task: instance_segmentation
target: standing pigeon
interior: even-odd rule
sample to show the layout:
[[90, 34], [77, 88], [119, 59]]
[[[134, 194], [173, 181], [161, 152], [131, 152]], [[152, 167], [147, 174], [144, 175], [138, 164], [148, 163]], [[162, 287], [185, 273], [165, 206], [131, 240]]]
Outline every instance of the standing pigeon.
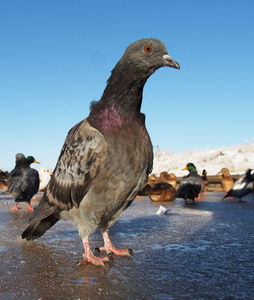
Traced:
[[30, 163], [39, 163], [31, 155], [26, 158], [23, 154], [19, 153], [16, 156], [16, 165], [14, 169], [10, 173], [8, 180], [8, 191], [12, 194], [15, 199], [15, 206], [10, 208], [16, 210], [21, 208], [18, 206], [18, 202], [27, 202], [28, 206], [27, 210], [34, 210], [30, 204], [32, 196], [38, 192], [39, 184], [39, 177], [38, 172], [34, 169], [30, 168]]
[[192, 163], [188, 163], [184, 169], [182, 170], [187, 170], [190, 172], [188, 176], [183, 179], [180, 183], [175, 196], [184, 199], [186, 204], [187, 204], [187, 200], [192, 200], [193, 205], [195, 202], [195, 198], [197, 198], [201, 190], [201, 180], [197, 172], [195, 165]]
[[116, 249], [112, 244], [108, 235], [108, 230], [119, 217], [124, 210], [128, 208], [146, 182], [151, 171], [153, 160], [153, 151], [151, 142], [145, 126], [145, 116], [140, 112], [144, 85], [151, 74], [161, 67], [166, 66], [180, 69], [180, 65], [170, 57], [164, 44], [159, 40], [151, 38], [138, 40], [129, 46], [113, 70], [100, 101], [91, 103], [89, 116], [70, 130], [63, 146], [52, 177], [38, 206], [30, 218], [30, 224], [22, 234], [22, 238], [32, 240], [41, 236], [61, 218], [69, 220], [77, 228], [84, 245], [85, 252], [80, 263], [89, 262], [96, 265], [104, 266], [103, 261], [109, 261], [108, 257], [95, 257], [91, 250], [88, 239], [98, 226], [104, 239], [104, 246], [98, 249], [117, 255], [131, 256], [129, 249]]
[[240, 176], [238, 180], [234, 183], [233, 187], [229, 190], [222, 200], [228, 197], [235, 197], [239, 198], [239, 202], [243, 202], [242, 198], [248, 194], [252, 192], [254, 192], [254, 170], [250, 169], [248, 169], [244, 175]]

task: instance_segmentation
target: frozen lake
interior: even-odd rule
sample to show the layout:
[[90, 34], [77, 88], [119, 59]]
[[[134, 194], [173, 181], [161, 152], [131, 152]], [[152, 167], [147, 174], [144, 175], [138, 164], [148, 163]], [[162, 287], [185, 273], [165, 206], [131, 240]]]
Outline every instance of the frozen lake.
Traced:
[[[253, 299], [254, 291], [254, 194], [245, 197], [246, 203], [238, 203], [237, 199], [220, 201], [224, 193], [209, 193], [203, 200], [197, 201], [197, 205], [185, 205], [183, 199], [177, 199], [173, 202], [154, 203], [147, 197], [137, 198], [130, 207], [109, 231], [113, 244], [120, 248], [126, 247], [133, 249], [133, 258], [113, 257], [106, 270], [89, 264], [80, 266], [75, 265], [82, 258], [83, 246], [77, 232], [68, 222], [60, 221], [38, 240], [28, 242], [21, 239], [20, 235], [27, 225], [27, 221], [31, 213], [25, 210], [26, 204], [20, 204], [24, 208], [18, 211], [8, 210], [13, 204], [13, 199], [7, 194], [0, 194], [0, 255], [1, 263], [0, 286], [0, 299], [141, 299]], [[90, 238], [91, 247], [95, 248], [102, 245], [102, 237], [97, 230]], [[160, 205], [172, 210], [165, 215], [155, 215]], [[37, 202], [33, 201], [31, 205], [36, 206]]]

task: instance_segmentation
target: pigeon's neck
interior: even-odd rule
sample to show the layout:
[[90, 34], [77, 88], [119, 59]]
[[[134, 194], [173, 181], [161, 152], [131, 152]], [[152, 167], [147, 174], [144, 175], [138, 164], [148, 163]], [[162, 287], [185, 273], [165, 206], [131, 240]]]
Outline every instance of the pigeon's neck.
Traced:
[[91, 105], [91, 112], [89, 116], [89, 121], [94, 124], [96, 123], [100, 128], [118, 127], [127, 126], [133, 123], [133, 121], [143, 117], [140, 113], [142, 99], [143, 89], [146, 81], [153, 72], [145, 72], [141, 70], [137, 70], [137, 66], [133, 65], [128, 65], [124, 67], [120, 64], [114, 69], [102, 96], [101, 100]]

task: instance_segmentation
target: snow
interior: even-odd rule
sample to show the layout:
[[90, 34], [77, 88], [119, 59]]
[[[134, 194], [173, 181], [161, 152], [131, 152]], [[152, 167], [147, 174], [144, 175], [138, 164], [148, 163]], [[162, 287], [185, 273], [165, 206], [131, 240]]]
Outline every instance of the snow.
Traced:
[[202, 174], [202, 170], [206, 169], [208, 175], [215, 175], [224, 167], [228, 168], [231, 174], [243, 174], [248, 168], [254, 169], [254, 143], [245, 143], [247, 144], [233, 146], [210, 150], [199, 150], [187, 152], [183, 152], [175, 154], [167, 150], [156, 149], [154, 155], [154, 165], [152, 173], [158, 176], [161, 172], [166, 171], [169, 173], [173, 173], [177, 176], [184, 176], [188, 174], [188, 171], [182, 171], [186, 164], [190, 162], [194, 163], [200, 175]]

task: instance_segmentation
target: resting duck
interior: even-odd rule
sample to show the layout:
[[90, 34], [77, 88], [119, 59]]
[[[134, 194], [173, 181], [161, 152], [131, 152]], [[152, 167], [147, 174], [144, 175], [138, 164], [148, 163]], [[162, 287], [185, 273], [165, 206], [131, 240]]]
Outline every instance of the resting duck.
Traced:
[[3, 172], [5, 171], [0, 170], [0, 190], [7, 190], [8, 188], [7, 183], [9, 175], [9, 173], [7, 172]]
[[158, 184], [159, 180], [155, 174], [152, 174], [149, 176], [148, 183], [152, 188], [157, 182]]
[[23, 154], [19, 153], [16, 156], [16, 165], [14, 169], [10, 173], [8, 180], [8, 190], [12, 195], [15, 199], [15, 206], [10, 208], [17, 210], [21, 208], [18, 206], [18, 202], [27, 202], [28, 206], [27, 210], [34, 210], [32, 206], [30, 205], [31, 199], [38, 191], [39, 187], [39, 177], [38, 172], [34, 169], [30, 168], [30, 163], [39, 163], [31, 155], [26, 158]]
[[254, 192], [254, 170], [250, 169], [248, 169], [244, 175], [240, 176], [238, 180], [234, 183], [233, 187], [229, 190], [222, 200], [228, 197], [234, 197], [239, 198], [239, 202], [244, 202], [242, 199], [243, 197], [252, 192]]
[[156, 175], [155, 174], [151, 174], [149, 177], [148, 181], [147, 182], [142, 189], [138, 192], [137, 197], [142, 196], [149, 196], [150, 194], [150, 192], [153, 186], [157, 183], [158, 183], [158, 179]]
[[195, 198], [197, 198], [201, 190], [201, 180], [197, 172], [195, 165], [192, 163], [188, 163], [184, 169], [182, 170], [187, 170], [189, 171], [189, 175], [184, 178], [183, 179], [180, 183], [176, 193], [176, 197], [182, 198], [184, 199], [186, 204], [188, 203], [187, 200], [192, 200], [193, 205], [195, 202]]
[[171, 184], [176, 190], [177, 184], [176, 178], [175, 174], [171, 173], [169, 175], [168, 183]]
[[228, 169], [227, 168], [223, 168], [216, 174], [219, 175], [221, 174], [222, 175], [218, 178], [222, 178], [221, 185], [222, 188], [225, 193], [228, 193], [229, 191], [233, 186], [235, 181], [234, 180], [231, 176], [230, 178], [230, 173]]
[[168, 183], [161, 182], [156, 184], [155, 184], [151, 190], [150, 191], [149, 197], [152, 201], [157, 202], [170, 201], [174, 201], [175, 199], [176, 190], [172, 185]]

